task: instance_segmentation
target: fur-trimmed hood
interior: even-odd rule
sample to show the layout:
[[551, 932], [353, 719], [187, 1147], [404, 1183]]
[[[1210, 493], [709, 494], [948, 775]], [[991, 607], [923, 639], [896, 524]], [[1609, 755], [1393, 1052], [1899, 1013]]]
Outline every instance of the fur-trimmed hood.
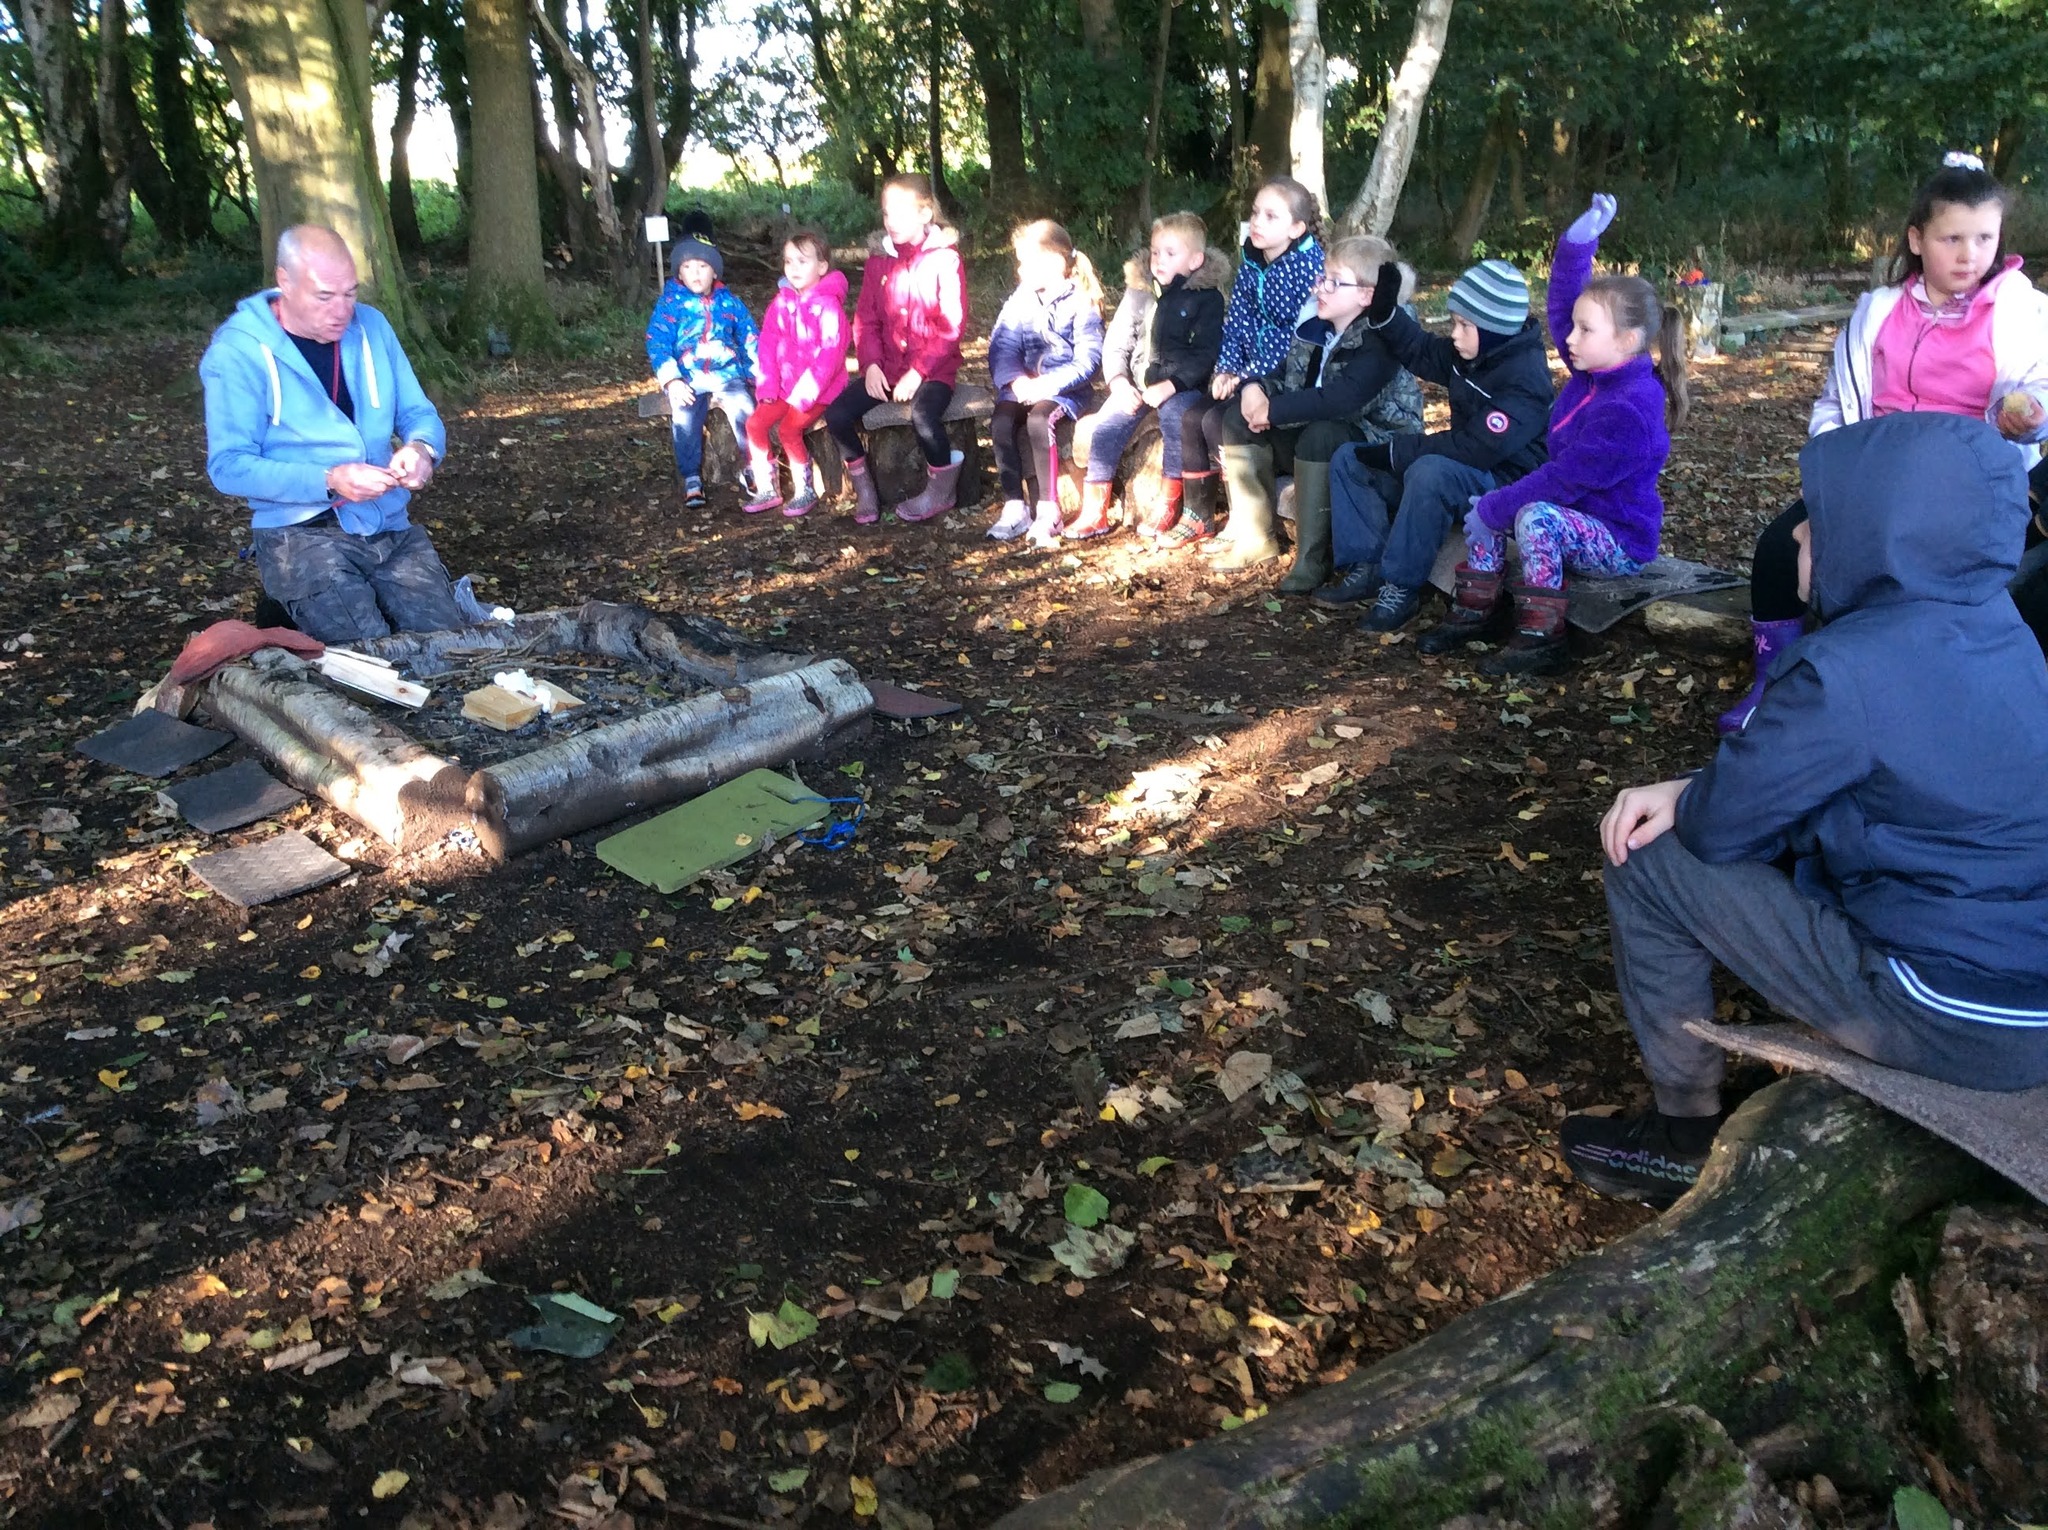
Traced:
[[[1235, 275], [1234, 263], [1228, 253], [1210, 244], [1205, 249], [1204, 260], [1200, 268], [1189, 276], [1187, 285], [1190, 289], [1228, 291]], [[1149, 268], [1148, 252], [1140, 251], [1132, 254], [1125, 263], [1124, 271], [1126, 290], [1155, 293], [1157, 289]], [[1413, 275], [1411, 271], [1407, 276], [1412, 285]]]

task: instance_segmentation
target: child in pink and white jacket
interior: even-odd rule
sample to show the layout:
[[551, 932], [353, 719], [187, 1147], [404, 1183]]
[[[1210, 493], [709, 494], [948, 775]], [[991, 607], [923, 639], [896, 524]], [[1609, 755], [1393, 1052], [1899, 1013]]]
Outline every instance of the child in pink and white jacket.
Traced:
[[[844, 305], [848, 285], [843, 274], [830, 268], [830, 246], [822, 232], [799, 228], [784, 241], [784, 277], [763, 318], [758, 346], [759, 374], [756, 409], [746, 425], [754, 493], [743, 509], [756, 514], [780, 507], [786, 517], [801, 517], [818, 503], [805, 434], [847, 386], [846, 360], [852, 337]], [[791, 495], [786, 502], [777, 494], [773, 438], [778, 433], [790, 467]]]
[[[1809, 419], [1810, 436], [1895, 412], [1944, 412], [1985, 420], [2016, 446], [2025, 467], [2035, 468], [2048, 435], [2048, 298], [2024, 276], [2019, 255], [2002, 255], [2002, 226], [2011, 196], [1974, 155], [1953, 152], [1915, 194], [1894, 266], [1901, 280], [1866, 292], [1837, 338], [1831, 370]], [[1807, 606], [1797, 589], [1797, 549], [1792, 532], [1807, 519], [1803, 500], [1796, 501], [1766, 527], [1756, 542], [1751, 583], [1755, 681], [1747, 694], [1718, 720], [1721, 733], [1740, 731], [1759, 702], [1771, 661], [1805, 633]]]

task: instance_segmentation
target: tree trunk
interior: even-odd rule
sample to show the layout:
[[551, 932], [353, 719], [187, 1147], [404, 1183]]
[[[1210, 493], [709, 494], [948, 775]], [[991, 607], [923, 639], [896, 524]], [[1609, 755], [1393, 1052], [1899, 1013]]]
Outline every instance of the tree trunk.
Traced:
[[426, 0], [425, 23], [439, 97], [449, 111], [456, 148], [456, 189], [463, 208], [463, 222], [466, 230], [473, 187], [473, 140], [466, 52], [460, 21], [459, 7], [448, 0]]
[[590, 206], [602, 252], [606, 274], [615, 280], [621, 272], [624, 249], [621, 225], [613, 198], [612, 176], [602, 109], [602, 93], [592, 69], [570, 45], [542, 8], [542, 0], [530, 0], [530, 11], [546, 49], [568, 75], [574, 87], [579, 127], [587, 159]]
[[[1318, 0], [1290, 0], [1289, 29], [1289, 59], [1293, 88], [1289, 139], [1291, 175], [1313, 194], [1319, 206], [1328, 209], [1324, 170], [1324, 123], [1327, 92], [1327, 62], [1320, 35]], [[1413, 128], [1411, 123], [1409, 141], [1412, 154]], [[1448, 11], [1449, 0], [1441, 0]]]
[[184, 73], [190, 50], [183, 0], [143, 0], [149, 28], [150, 85], [163, 164], [172, 189], [172, 227], [168, 230], [158, 214], [159, 230], [188, 245], [215, 237], [211, 217], [211, 182], [207, 152], [199, 134], [193, 103]]
[[982, 105], [989, 158], [991, 207], [1005, 213], [1020, 205], [1028, 191], [1028, 173], [1024, 141], [1023, 98], [1014, 67], [1004, 53], [998, 23], [977, 5], [966, 5], [957, 14]]
[[[132, 229], [132, 189], [134, 185], [136, 158], [122, 119], [121, 104], [125, 96], [129, 114], [140, 128], [139, 114], [135, 111], [126, 56], [126, 0], [100, 0], [98, 11], [98, 51], [95, 111], [99, 145], [107, 176], [99, 219], [106, 230], [124, 246]], [[154, 156], [146, 135], [142, 135], [142, 147]]]
[[1257, 161], [1256, 172], [1259, 177], [1281, 173], [1290, 164], [1294, 90], [1289, 49], [1289, 18], [1284, 9], [1258, 2], [1255, 7], [1258, 29], [1249, 148]]
[[1502, 120], [1497, 114], [1488, 123], [1477, 160], [1451, 231], [1450, 244], [1460, 260], [1470, 259], [1474, 245], [1483, 232], [1504, 149]]
[[396, 104], [390, 138], [389, 167], [389, 195], [395, 239], [401, 252], [416, 255], [423, 247], [409, 157], [409, 144], [417, 114], [418, 82], [423, 40], [423, 28], [417, 0], [399, 5], [400, 43], [396, 80]]
[[24, 38], [42, 112], [41, 133], [45, 219], [38, 241], [44, 260], [53, 264], [117, 268], [128, 225], [125, 215], [111, 228], [105, 220], [112, 187], [103, 154], [94, 102], [94, 74], [68, 0], [17, 0], [15, 10]]
[[[1890, 1277], [1921, 1256], [1927, 1213], [1994, 1180], [1964, 1154], [1824, 1080], [1804, 1075], [1758, 1093], [1727, 1122], [1697, 1189], [1658, 1221], [1512, 1294], [1465, 1314], [1432, 1336], [1348, 1379], [1276, 1408], [1267, 1417], [1165, 1456], [1107, 1470], [1012, 1512], [997, 1530], [1241, 1530], [1350, 1524], [1420, 1530], [1468, 1513], [1532, 1523], [1634, 1524], [1707, 1488], [1758, 1498], [1771, 1490], [1730, 1437], [1784, 1467], [1890, 1491], [1913, 1382], [1888, 1299]], [[1704, 1516], [1665, 1523], [1766, 1523]]]
[[1420, 0], [1406, 54], [1389, 90], [1385, 122], [1366, 177], [1343, 220], [1348, 227], [1384, 237], [1392, 225], [1414, 152], [1422, 113], [1433, 78], [1443, 56], [1454, 0]]
[[2019, 114], [2009, 114], [2001, 120], [1991, 147], [1989, 168], [1992, 175], [2002, 181], [2009, 181], [2016, 173], [2018, 157], [2027, 137], [2027, 119]]
[[927, 90], [926, 115], [928, 172], [937, 204], [950, 214], [956, 210], [957, 204], [947, 183], [944, 150], [943, 88], [945, 68], [944, 54], [946, 35], [942, 9], [934, 4], [927, 12]]
[[1141, 240], [1147, 238], [1154, 218], [1152, 191], [1158, 155], [1165, 81], [1175, 0], [1159, 0], [1160, 11], [1148, 113], [1144, 165], [1140, 186], [1138, 220]]
[[[622, 27], [614, 16], [614, 27], [620, 46], [628, 52], [635, 113], [630, 155], [624, 175], [620, 217], [623, 236], [629, 246], [637, 244], [644, 218], [665, 209], [669, 179], [669, 166], [661, 117], [661, 103], [655, 47], [655, 20], [648, 0], [635, 0], [630, 22]], [[636, 261], [634, 270], [643, 269]]]
[[503, 333], [516, 352], [549, 348], [559, 336], [545, 290], [532, 113], [530, 49], [523, 0], [465, 0], [464, 9], [473, 118], [478, 131], [467, 284], [457, 327], [470, 338], [484, 341], [494, 329]]
[[1098, 61], [1106, 61], [1117, 56], [1121, 49], [1121, 39], [1113, 0], [1077, 0], [1084, 42], [1089, 52]]
[[1241, 39], [1239, 34], [1235, 0], [1217, 0], [1218, 19], [1222, 43], [1222, 56], [1229, 107], [1227, 134], [1228, 168], [1233, 174], [1247, 143], [1247, 92], [1243, 76]]
[[190, 7], [193, 23], [215, 48], [239, 105], [254, 172], [266, 264], [283, 229], [302, 222], [329, 225], [344, 239], [356, 261], [363, 297], [389, 318], [422, 379], [432, 386], [454, 384], [460, 375], [428, 326], [407, 283], [392, 227], [375, 144], [371, 103], [370, 39], [363, 5], [322, 0], [199, 0]]

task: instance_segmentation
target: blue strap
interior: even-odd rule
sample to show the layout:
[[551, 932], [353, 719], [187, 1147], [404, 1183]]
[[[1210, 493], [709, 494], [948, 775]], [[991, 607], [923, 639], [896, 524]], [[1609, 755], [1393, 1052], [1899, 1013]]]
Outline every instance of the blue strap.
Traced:
[[827, 821], [815, 833], [798, 833], [798, 842], [829, 851], [843, 850], [853, 843], [865, 814], [865, 800], [860, 797], [825, 797], [816, 795], [792, 800], [825, 803], [833, 809]]

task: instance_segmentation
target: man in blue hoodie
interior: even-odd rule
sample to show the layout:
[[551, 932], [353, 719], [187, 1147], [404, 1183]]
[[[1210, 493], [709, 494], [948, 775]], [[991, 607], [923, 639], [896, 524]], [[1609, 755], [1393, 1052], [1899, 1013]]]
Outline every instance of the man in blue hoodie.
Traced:
[[1710, 765], [1691, 777], [1622, 791], [1601, 824], [1617, 986], [1655, 1092], [1652, 1110], [1630, 1119], [1572, 1116], [1561, 1133], [1565, 1159], [1578, 1179], [1605, 1194], [1667, 1206], [1695, 1182], [1721, 1118], [1722, 1051], [1684, 1028], [1715, 1016], [1710, 974], [1717, 961], [1779, 1009], [1878, 1063], [1975, 1089], [2017, 1091], [2048, 1081], [2048, 666], [2005, 589], [2020, 555], [2028, 510], [2020, 457], [1983, 421], [1937, 412], [1886, 416], [1812, 438], [1800, 456], [1810, 541], [1801, 543], [1801, 591], [1824, 624], [1778, 656], [1748, 729], [1723, 741]]
[[200, 364], [206, 407], [209, 478], [221, 493], [249, 501], [255, 554], [265, 592], [285, 606], [299, 629], [324, 642], [345, 644], [408, 630], [438, 630], [465, 625], [446, 572], [426, 532], [408, 520], [410, 493], [426, 486], [446, 448], [445, 430], [384, 315], [356, 301], [357, 270], [345, 242], [330, 228], [305, 224], [286, 230], [277, 243], [276, 287], [245, 299], [215, 334]]

